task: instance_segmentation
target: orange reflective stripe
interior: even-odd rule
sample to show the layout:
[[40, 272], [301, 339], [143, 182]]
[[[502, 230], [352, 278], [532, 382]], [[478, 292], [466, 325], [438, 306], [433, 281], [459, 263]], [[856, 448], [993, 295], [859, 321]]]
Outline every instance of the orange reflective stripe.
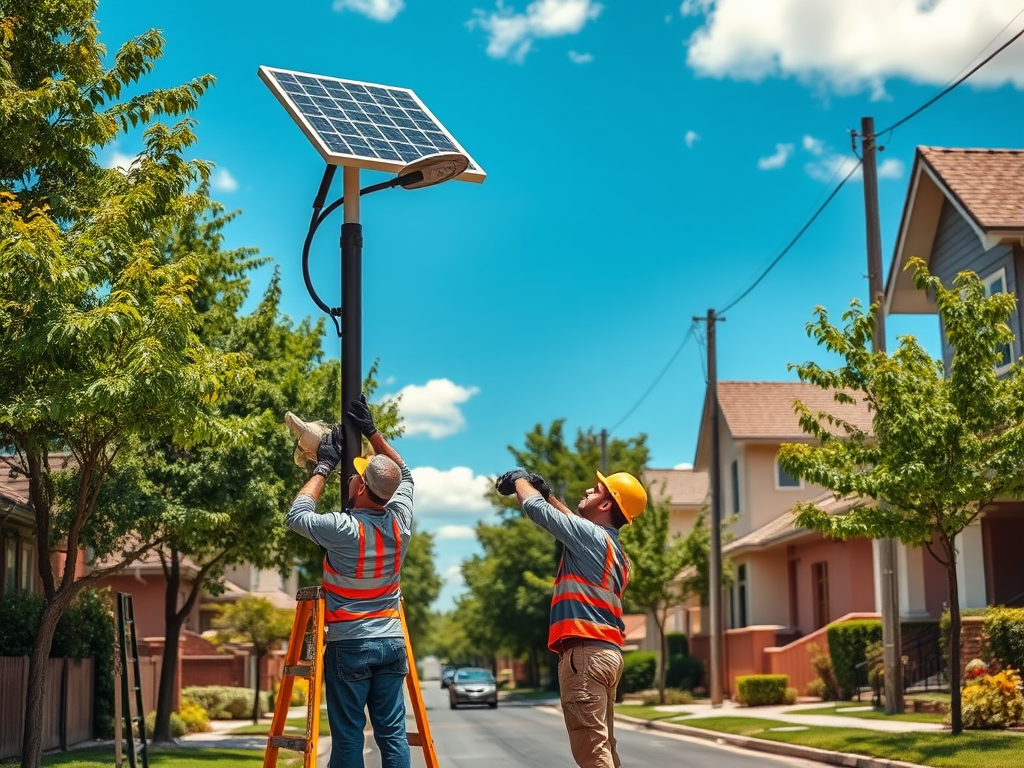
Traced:
[[377, 611], [363, 612], [350, 612], [343, 609], [338, 609], [325, 612], [325, 621], [329, 623], [347, 621], [358, 621], [376, 618], [386, 618], [399, 619], [399, 611], [396, 609], [386, 609]]
[[607, 589], [612, 575], [615, 563], [611, 537], [606, 533], [606, 554], [604, 574], [601, 586]]
[[402, 548], [401, 532], [396, 518], [392, 518], [393, 529], [393, 533], [395, 544], [395, 554], [393, 574], [397, 574], [400, 572], [401, 564], [401, 556]]
[[567, 619], [552, 624], [550, 628], [548, 644], [551, 651], [558, 653], [558, 641], [569, 637], [599, 640], [622, 647], [624, 640], [624, 634], [616, 628], [576, 619]]
[[374, 578], [379, 578], [383, 575], [384, 555], [385, 543], [380, 531], [375, 531], [375, 557]]
[[343, 588], [325, 581], [322, 586], [332, 593], [344, 598], [355, 599], [370, 599], [399, 593], [399, 584], [395, 583], [373, 588]]
[[365, 534], [364, 527], [362, 522], [357, 521], [358, 525], [359, 541], [359, 551], [356, 568], [355, 578], [362, 578], [365, 561]]

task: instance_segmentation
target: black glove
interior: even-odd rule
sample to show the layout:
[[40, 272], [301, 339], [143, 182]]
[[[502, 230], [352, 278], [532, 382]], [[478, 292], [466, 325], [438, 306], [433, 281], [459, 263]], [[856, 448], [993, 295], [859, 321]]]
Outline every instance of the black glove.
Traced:
[[343, 427], [340, 423], [335, 425], [331, 432], [323, 436], [317, 450], [317, 463], [312, 474], [328, 477], [340, 461], [344, 450], [344, 432]]
[[521, 478], [529, 479], [529, 474], [521, 469], [517, 469], [507, 472], [500, 476], [496, 481], [495, 487], [499, 494], [508, 496], [515, 493], [515, 481]]
[[361, 394], [358, 399], [353, 399], [346, 414], [363, 436], [368, 439], [378, 432], [377, 428], [375, 424], [370, 410], [364, 395]]
[[548, 501], [551, 494], [551, 488], [542, 476], [536, 473], [531, 473], [528, 478], [535, 490], [539, 491], [545, 500]]

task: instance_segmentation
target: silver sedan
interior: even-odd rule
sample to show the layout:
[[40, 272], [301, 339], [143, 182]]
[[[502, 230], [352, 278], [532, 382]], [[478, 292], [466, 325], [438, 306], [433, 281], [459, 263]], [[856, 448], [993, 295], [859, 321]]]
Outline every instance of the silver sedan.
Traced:
[[448, 687], [449, 694], [450, 708], [455, 709], [461, 704], [488, 704], [492, 709], [498, 707], [497, 686], [494, 676], [488, 671], [480, 668], [466, 667], [457, 670]]

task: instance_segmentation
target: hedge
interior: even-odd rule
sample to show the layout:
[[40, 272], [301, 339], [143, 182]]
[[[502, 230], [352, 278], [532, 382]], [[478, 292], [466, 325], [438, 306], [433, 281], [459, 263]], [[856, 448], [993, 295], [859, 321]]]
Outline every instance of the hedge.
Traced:
[[688, 656], [688, 638], [684, 633], [672, 632], [665, 634], [665, 638], [669, 657], [684, 656]]
[[[214, 720], [245, 719], [252, 717], [253, 703], [253, 690], [249, 688], [225, 686], [184, 687], [181, 692], [182, 699], [191, 699], [206, 711], [209, 718]], [[269, 692], [260, 691], [261, 712], [269, 712]]]
[[736, 677], [736, 701], [742, 705], [751, 706], [786, 704], [789, 679], [788, 675], [749, 675]]
[[870, 643], [882, 640], [882, 628], [880, 620], [856, 620], [829, 625], [827, 631], [829, 651], [835, 674], [844, 698], [850, 698], [857, 688], [856, 664], [866, 661], [866, 648]]
[[1002, 668], [1024, 669], [1024, 608], [1013, 608], [997, 607], [990, 610], [987, 615], [983, 627], [983, 631], [986, 655], [991, 659], [996, 660]]
[[656, 653], [646, 651], [633, 651], [624, 654], [623, 658], [624, 666], [619, 688], [623, 693], [631, 693], [651, 688], [653, 688], [656, 674]]
[[704, 668], [702, 662], [697, 658], [686, 655], [676, 655], [670, 656], [666, 675], [666, 687], [692, 691], [703, 682]]

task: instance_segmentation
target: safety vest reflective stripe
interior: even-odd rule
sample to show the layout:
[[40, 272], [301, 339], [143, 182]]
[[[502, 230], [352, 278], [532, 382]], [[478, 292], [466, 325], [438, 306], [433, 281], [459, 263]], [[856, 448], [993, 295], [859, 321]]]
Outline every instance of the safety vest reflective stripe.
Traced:
[[549, 636], [549, 647], [557, 653], [559, 641], [567, 637], [579, 637], [606, 641], [620, 645], [624, 642], [621, 595], [626, 582], [628, 565], [620, 565], [611, 536], [606, 533], [606, 550], [602, 572], [588, 574], [599, 578], [595, 582], [579, 574], [567, 571], [565, 555], [560, 563], [552, 600]]
[[400, 572], [402, 551], [401, 546], [402, 539], [400, 530], [397, 519], [393, 519], [392, 524], [393, 534], [395, 543], [394, 564], [392, 573], [397, 574]]
[[377, 587], [341, 587], [330, 583], [325, 580], [324, 585], [326, 590], [341, 597], [351, 599], [370, 599], [398, 594], [400, 590], [400, 586], [398, 582], [391, 583]]
[[365, 561], [365, 530], [362, 522], [357, 522], [358, 527], [359, 547], [359, 552], [357, 561], [355, 577], [358, 578], [362, 578]]
[[325, 610], [325, 618], [326, 622], [330, 623], [350, 621], [357, 621], [378, 618], [398, 619], [400, 614], [398, 609], [388, 609], [364, 612], [351, 612], [343, 609]]
[[374, 578], [378, 578], [383, 574], [384, 558], [384, 547], [385, 543], [383, 537], [379, 533], [375, 531], [375, 559]]
[[578, 603], [609, 612], [616, 618], [621, 618], [622, 614], [621, 602], [614, 595], [609, 599], [602, 599], [589, 595], [582, 591], [569, 591], [561, 590], [552, 597], [552, 610], [558, 603], [565, 602]]
[[565, 619], [552, 624], [549, 636], [549, 649], [558, 653], [557, 640], [567, 637], [579, 637], [600, 640], [622, 646], [625, 638], [623, 632], [616, 627], [577, 619]]
[[607, 589], [613, 573], [615, 562], [613, 549], [610, 537], [606, 537], [606, 554], [604, 576], [601, 586]]

